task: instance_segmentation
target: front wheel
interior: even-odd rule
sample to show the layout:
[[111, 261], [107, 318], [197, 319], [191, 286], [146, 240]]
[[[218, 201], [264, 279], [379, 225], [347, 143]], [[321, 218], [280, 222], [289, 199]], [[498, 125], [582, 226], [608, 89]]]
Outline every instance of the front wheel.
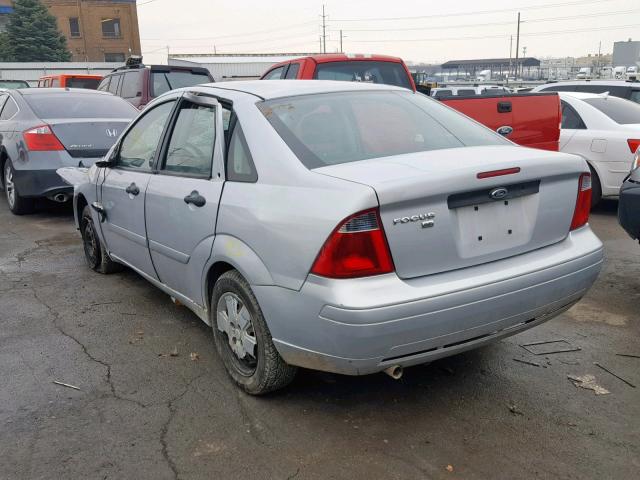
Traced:
[[83, 210], [80, 225], [80, 229], [83, 243], [85, 258], [90, 268], [100, 273], [106, 274], [115, 272], [121, 270], [121, 265], [111, 260], [106, 250], [98, 237], [89, 206], [85, 206]]
[[5, 160], [3, 176], [5, 194], [9, 208], [14, 215], [22, 215], [32, 213], [34, 209], [34, 199], [22, 197], [19, 193], [14, 182], [14, 171], [9, 159]]
[[220, 276], [213, 289], [211, 303], [211, 320], [215, 345], [227, 371], [235, 383], [248, 393], [254, 395], [261, 395], [284, 387], [292, 381], [297, 369], [285, 363], [275, 348], [267, 325], [258, 303], [248, 283], [237, 271], [231, 270]]

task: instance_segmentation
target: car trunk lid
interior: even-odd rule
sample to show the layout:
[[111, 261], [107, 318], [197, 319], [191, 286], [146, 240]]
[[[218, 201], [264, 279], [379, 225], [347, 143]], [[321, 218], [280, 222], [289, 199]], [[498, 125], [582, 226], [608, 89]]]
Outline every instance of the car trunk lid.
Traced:
[[114, 143], [129, 123], [131, 119], [90, 119], [44, 119], [66, 150], [72, 157], [81, 158], [98, 158], [104, 156]]
[[319, 168], [315, 172], [371, 186], [378, 196], [382, 221], [398, 276], [402, 278], [410, 278], [463, 268], [516, 255], [555, 243], [565, 238], [569, 231], [576, 202], [579, 174], [589, 169], [580, 157], [509, 146], [488, 146], [438, 150], [348, 163]]

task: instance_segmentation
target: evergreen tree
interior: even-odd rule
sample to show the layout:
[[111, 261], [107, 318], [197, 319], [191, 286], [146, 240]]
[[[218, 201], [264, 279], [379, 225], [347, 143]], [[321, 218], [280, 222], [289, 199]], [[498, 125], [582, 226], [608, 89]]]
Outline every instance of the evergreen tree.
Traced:
[[0, 58], [6, 61], [25, 62], [50, 61], [71, 61], [71, 55], [67, 47], [66, 38], [57, 28], [55, 17], [51, 15], [46, 7], [38, 0], [14, 0], [14, 11], [10, 14], [5, 36], [0, 43]]

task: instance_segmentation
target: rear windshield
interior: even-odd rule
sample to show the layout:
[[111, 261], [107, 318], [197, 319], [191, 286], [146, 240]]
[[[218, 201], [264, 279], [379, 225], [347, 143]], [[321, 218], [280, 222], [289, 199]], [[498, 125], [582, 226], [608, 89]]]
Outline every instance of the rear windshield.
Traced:
[[640, 124], [640, 105], [630, 101], [610, 96], [605, 98], [594, 98], [584, 99], [584, 101], [599, 110], [618, 124]]
[[97, 89], [101, 79], [84, 78], [75, 78], [67, 78], [66, 83], [66, 87], [70, 88], [74, 88]]
[[205, 83], [210, 83], [211, 81], [208, 75], [203, 72], [194, 72], [181, 70], [179, 71], [170, 71], [166, 72], [160, 71], [152, 71], [151, 73], [153, 89], [152, 96], [156, 97], [162, 94], [172, 90], [185, 87], [189, 87]]
[[60, 93], [46, 93], [30, 95], [24, 95], [25, 100], [37, 116], [42, 119], [54, 118], [132, 118], [137, 114], [137, 110], [131, 104], [120, 98], [115, 96], [97, 93], [81, 93], [64, 92]]
[[13, 89], [25, 88], [29, 88], [29, 84], [28, 83], [24, 81], [19, 81], [4, 80], [0, 81], [0, 88]]
[[399, 91], [367, 91], [363, 92], [345, 92], [298, 96], [262, 102], [259, 108], [273, 127], [307, 168], [314, 168], [381, 157], [441, 149], [483, 145], [507, 145], [512, 144], [490, 130], [470, 120], [464, 116], [423, 95]]
[[412, 88], [408, 78], [408, 74], [401, 63], [378, 61], [349, 61], [347, 62], [337, 62], [321, 63], [317, 65], [314, 78], [321, 80], [330, 80], [363, 82], [394, 85], [410, 89]]

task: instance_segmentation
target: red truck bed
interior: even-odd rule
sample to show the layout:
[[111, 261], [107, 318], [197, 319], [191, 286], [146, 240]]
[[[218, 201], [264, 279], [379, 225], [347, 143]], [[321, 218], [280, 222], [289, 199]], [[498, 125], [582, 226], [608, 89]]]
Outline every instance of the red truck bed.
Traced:
[[470, 117], [495, 131], [501, 130], [505, 131], [512, 130], [505, 137], [522, 146], [557, 151], [559, 146], [561, 115], [560, 101], [558, 95], [543, 93], [527, 93], [497, 96], [467, 96], [444, 98], [441, 102]]

